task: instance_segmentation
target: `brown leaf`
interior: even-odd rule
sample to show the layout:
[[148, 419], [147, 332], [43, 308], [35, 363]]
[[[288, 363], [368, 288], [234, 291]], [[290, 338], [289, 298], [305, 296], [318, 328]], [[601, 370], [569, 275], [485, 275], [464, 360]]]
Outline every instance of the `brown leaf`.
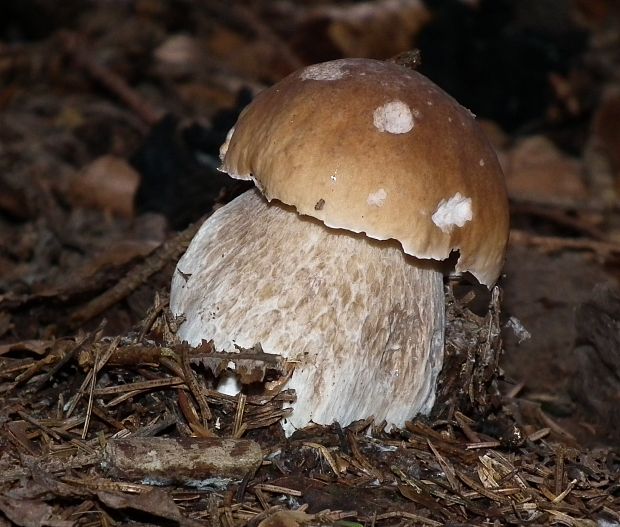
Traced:
[[98, 498], [107, 506], [116, 509], [131, 509], [170, 520], [178, 521], [183, 518], [179, 509], [169, 494], [163, 490], [155, 488], [143, 494], [132, 495], [103, 491], [97, 493]]
[[45, 355], [53, 346], [53, 342], [46, 340], [28, 340], [9, 344], [0, 345], [0, 356], [4, 355], [11, 352], [24, 351], [32, 352], [40, 356]]
[[298, 38], [316, 41], [318, 37], [315, 29], [322, 26], [326, 28], [324, 38], [332, 43], [343, 56], [360, 57], [388, 58], [411, 48], [412, 40], [430, 20], [430, 13], [420, 0], [381, 0], [335, 5], [328, 4], [309, 11], [304, 22], [297, 33], [308, 32], [306, 36], [302, 35]]
[[[5, 496], [0, 496], [0, 511], [12, 522], [16, 525], [22, 527], [37, 527], [48, 524], [53, 508], [42, 501], [36, 500], [25, 500], [15, 499]], [[72, 521], [69, 525], [73, 525]]]
[[563, 153], [548, 139], [541, 135], [525, 138], [517, 143], [506, 155], [504, 161], [504, 168], [510, 197], [531, 201], [556, 202], [573, 202], [587, 199], [587, 192], [583, 179], [583, 167], [582, 162]]
[[85, 167], [79, 175], [73, 180], [70, 190], [71, 199], [75, 205], [83, 207], [100, 209], [122, 217], [132, 217], [134, 213], [134, 197], [140, 181], [140, 175], [124, 159], [110, 155], [100, 157]]
[[258, 527], [299, 527], [306, 524], [315, 518], [313, 515], [309, 515], [303, 512], [295, 511], [279, 511], [274, 514], [266, 518], [259, 523]]

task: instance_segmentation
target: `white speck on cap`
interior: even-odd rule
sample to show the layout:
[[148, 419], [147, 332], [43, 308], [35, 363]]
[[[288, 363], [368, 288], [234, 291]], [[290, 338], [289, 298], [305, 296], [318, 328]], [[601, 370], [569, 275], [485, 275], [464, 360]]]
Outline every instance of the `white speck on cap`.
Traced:
[[368, 205], [377, 207], [381, 207], [384, 203], [387, 195], [386, 191], [382, 188], [375, 192], [368, 195], [367, 201]]
[[394, 100], [376, 108], [373, 114], [373, 123], [376, 128], [382, 132], [387, 132], [395, 134], [399, 134], [406, 133], [413, 129], [414, 125], [414, 121], [412, 112], [406, 104], [398, 100]]
[[325, 63], [308, 66], [301, 72], [300, 77], [303, 80], [331, 81], [343, 78], [347, 74], [343, 69], [347, 62], [339, 61]]
[[465, 197], [457, 192], [454, 196], [448, 199], [441, 200], [436, 210], [432, 216], [432, 220], [434, 224], [446, 233], [450, 232], [454, 226], [462, 227], [467, 222], [472, 220], [473, 214], [471, 206], [472, 202], [471, 198]]
[[484, 159], [480, 159], [479, 161], [479, 165], [482, 167], [485, 166], [485, 162]]

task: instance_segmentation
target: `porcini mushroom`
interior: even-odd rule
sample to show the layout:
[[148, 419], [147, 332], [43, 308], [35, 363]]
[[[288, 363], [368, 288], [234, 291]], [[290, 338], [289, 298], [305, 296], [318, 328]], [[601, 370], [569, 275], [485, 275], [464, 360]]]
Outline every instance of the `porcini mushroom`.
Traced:
[[261, 93], [242, 113], [221, 150], [222, 170], [235, 178], [253, 180], [257, 186], [215, 212], [201, 228], [177, 267], [172, 283], [171, 309], [185, 318], [178, 335], [193, 345], [212, 339], [216, 349], [230, 352], [260, 344], [265, 352], [283, 355], [295, 365], [288, 385], [297, 395], [290, 418], [283, 424], [287, 433], [311, 423], [346, 425], [369, 415], [394, 427], [433, 406], [436, 380], [442, 366], [444, 325], [443, 274], [435, 265], [457, 251], [456, 272], [468, 272], [490, 288], [498, 277], [503, 262], [508, 230], [507, 202], [502, 172], [492, 149], [471, 113], [421, 74], [390, 63], [366, 59], [343, 59], [306, 67]]

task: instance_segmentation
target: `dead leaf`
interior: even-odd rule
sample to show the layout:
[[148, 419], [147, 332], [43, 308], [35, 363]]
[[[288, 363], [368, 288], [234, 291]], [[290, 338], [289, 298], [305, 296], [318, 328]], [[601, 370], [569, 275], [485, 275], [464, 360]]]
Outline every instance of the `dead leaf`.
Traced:
[[309, 34], [303, 38], [317, 41], [316, 27], [326, 27], [326, 38], [338, 49], [343, 56], [358, 57], [387, 58], [411, 48], [414, 38], [422, 29], [430, 19], [430, 13], [420, 0], [381, 0], [335, 5], [328, 4], [308, 11], [304, 21], [297, 33], [305, 31]]
[[107, 506], [116, 509], [131, 509], [170, 520], [177, 521], [182, 519], [181, 512], [169, 494], [163, 490], [155, 488], [143, 494], [132, 495], [103, 491], [97, 493], [98, 498]]
[[[48, 524], [53, 510], [51, 506], [42, 501], [37, 500], [15, 499], [5, 496], [0, 496], [0, 511], [12, 522], [16, 525], [22, 527], [38, 527]], [[68, 522], [68, 525], [73, 525], [73, 522]]]
[[4, 355], [11, 352], [25, 351], [34, 353], [40, 356], [45, 355], [53, 346], [53, 341], [43, 340], [28, 340], [9, 344], [0, 345], [0, 356]]
[[299, 527], [308, 523], [315, 518], [313, 515], [309, 515], [303, 512], [295, 511], [279, 511], [274, 514], [261, 521], [257, 527]]
[[504, 159], [504, 168], [509, 195], [514, 198], [530, 201], [543, 202], [575, 202], [587, 199], [588, 195], [583, 179], [583, 165], [581, 161], [562, 152], [547, 138], [540, 135], [525, 138], [518, 142], [506, 155]]
[[134, 197], [140, 182], [140, 174], [123, 159], [112, 155], [104, 155], [87, 165], [73, 181], [70, 190], [72, 202], [77, 206], [100, 209], [122, 217], [132, 218], [134, 214]]

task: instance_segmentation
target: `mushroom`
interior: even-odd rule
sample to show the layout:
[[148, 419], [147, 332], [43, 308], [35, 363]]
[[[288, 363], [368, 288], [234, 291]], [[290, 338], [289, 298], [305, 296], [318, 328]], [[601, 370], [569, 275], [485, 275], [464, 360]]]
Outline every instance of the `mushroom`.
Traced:
[[445, 323], [443, 277], [439, 262], [458, 254], [455, 271], [468, 272], [489, 288], [496, 282], [503, 262], [508, 232], [507, 200], [502, 172], [493, 150], [470, 112], [422, 75], [392, 63], [366, 59], [343, 59], [305, 67], [260, 94], [242, 113], [221, 149], [222, 168], [233, 178], [253, 180], [257, 185], [208, 217], [179, 263], [172, 282], [170, 304], [174, 313], [184, 317], [178, 336], [193, 345], [212, 339], [216, 349], [230, 352], [260, 344], [265, 352], [282, 355], [295, 366], [287, 386], [297, 392], [291, 415], [282, 423], [287, 434], [310, 423], [346, 425], [369, 416], [397, 427], [417, 414], [432, 410], [436, 381], [442, 366]]

